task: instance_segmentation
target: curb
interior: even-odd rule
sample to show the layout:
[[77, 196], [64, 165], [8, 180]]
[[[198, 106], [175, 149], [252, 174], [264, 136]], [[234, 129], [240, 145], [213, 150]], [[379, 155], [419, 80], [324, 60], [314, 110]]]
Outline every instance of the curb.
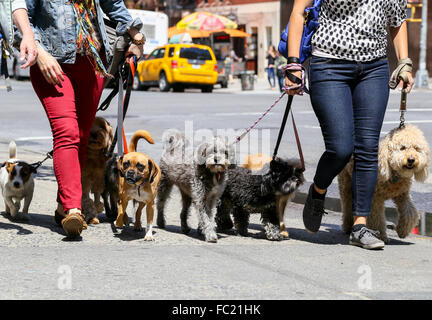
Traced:
[[[394, 229], [396, 223], [398, 219], [398, 214], [396, 208], [392, 207], [385, 207], [385, 213], [387, 220], [387, 227], [393, 229]], [[419, 214], [420, 218], [419, 223], [419, 234], [424, 235], [432, 236], [432, 232], [427, 233], [426, 224], [426, 220], [428, 216], [432, 220], [432, 213], [419, 210]], [[326, 197], [325, 202], [325, 209], [336, 212], [341, 212], [341, 202], [339, 198], [331, 197]], [[307, 193], [303, 192], [297, 191], [295, 196], [292, 202], [299, 204], [304, 204], [307, 197]]]

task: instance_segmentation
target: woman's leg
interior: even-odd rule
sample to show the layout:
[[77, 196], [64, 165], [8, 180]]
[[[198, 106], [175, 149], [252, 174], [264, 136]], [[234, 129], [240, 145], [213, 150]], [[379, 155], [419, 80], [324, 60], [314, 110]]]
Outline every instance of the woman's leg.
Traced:
[[275, 89], [276, 85], [276, 75], [275, 70], [276, 69], [272, 68], [272, 78], [273, 86]]
[[79, 129], [79, 160], [81, 170], [84, 166], [86, 158], [86, 150], [91, 129], [93, 124], [100, 99], [103, 89], [104, 83], [104, 79], [102, 76], [96, 75], [94, 69], [87, 58], [84, 56], [77, 55], [76, 67], [73, 71], [74, 76], [72, 81], [74, 84], [76, 100], [76, 106], [77, 118]]
[[318, 231], [321, 224], [322, 216], [324, 213], [324, 202], [326, 190], [333, 180], [345, 166], [351, 157], [354, 148], [353, 135], [354, 134], [352, 96], [351, 85], [353, 78], [355, 64], [341, 61], [337, 62], [330, 59], [312, 57], [310, 68], [310, 95], [313, 108], [316, 115], [319, 121], [325, 144], [325, 151], [319, 160], [314, 179], [314, 183], [310, 187], [303, 211], [303, 220], [306, 230], [313, 233]]
[[325, 190], [329, 187], [333, 180], [347, 164], [351, 156], [354, 149], [354, 145], [353, 136], [354, 132], [353, 123], [353, 111], [351, 91], [349, 83], [343, 80], [330, 80], [328, 81], [321, 81], [311, 84], [311, 102], [315, 113], [319, 121], [325, 145], [325, 151], [322, 155], [318, 163], [314, 179], [314, 184], [318, 189]]
[[267, 73], [268, 81], [271, 87], [273, 87], [271, 80], [271, 68], [268, 67], [267, 69]]
[[78, 156], [79, 142], [79, 130], [75, 105], [75, 92], [70, 78], [69, 69], [73, 66], [65, 66], [63, 69], [63, 75], [65, 79], [62, 83], [62, 87], [52, 85], [47, 82], [40, 71], [37, 64], [30, 69], [31, 81], [35, 91], [41, 101], [47, 115], [52, 130], [54, 150], [53, 158], [54, 170], [58, 185], [58, 201], [63, 207], [64, 211], [74, 208], [81, 208], [81, 187], [80, 168]]
[[[357, 217], [366, 217], [370, 215], [371, 207], [378, 174], [378, 149], [380, 134], [389, 96], [389, 90], [388, 86], [389, 78], [389, 69], [387, 60], [380, 60], [363, 64], [363, 71], [359, 82], [353, 90], [354, 120], [354, 167], [352, 179], [353, 215]], [[357, 219], [357, 223], [365, 223], [365, 219]]]

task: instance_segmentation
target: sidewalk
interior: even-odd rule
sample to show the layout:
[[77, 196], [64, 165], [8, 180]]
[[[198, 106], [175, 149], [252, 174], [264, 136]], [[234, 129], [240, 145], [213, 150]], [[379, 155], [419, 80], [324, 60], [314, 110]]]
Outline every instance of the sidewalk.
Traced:
[[[76, 242], [65, 241], [64, 231], [54, 223], [53, 214], [55, 206], [56, 183], [52, 173], [52, 160], [47, 160], [38, 172], [34, 199], [30, 207], [30, 222], [12, 222], [4, 213], [0, 213], [0, 299], [237, 299], [432, 299], [432, 272], [430, 268], [432, 249], [432, 238], [411, 235], [401, 241], [393, 231], [389, 230], [390, 244], [380, 251], [369, 251], [348, 245], [348, 238], [340, 229], [341, 214], [330, 211], [325, 217], [320, 231], [315, 235], [305, 232], [301, 216], [302, 206], [294, 203], [288, 204], [285, 219], [291, 239], [279, 242], [268, 241], [264, 238], [259, 215], [252, 215], [249, 227], [249, 237], [239, 237], [232, 232], [219, 234], [218, 244], [207, 244], [196, 235], [197, 221], [195, 211], [190, 216], [191, 234], [185, 235], [181, 234], [179, 216], [181, 199], [178, 192], [174, 192], [167, 208], [167, 229], [163, 230], [154, 227], [156, 242], [144, 242], [144, 232], [135, 232], [130, 228], [121, 230], [106, 222], [104, 215], [100, 215], [102, 224], [92, 225], [84, 231], [82, 241]], [[34, 162], [42, 159], [44, 155], [18, 150], [20, 159]], [[5, 159], [5, 146], [2, 142], [0, 146], [0, 158]]]

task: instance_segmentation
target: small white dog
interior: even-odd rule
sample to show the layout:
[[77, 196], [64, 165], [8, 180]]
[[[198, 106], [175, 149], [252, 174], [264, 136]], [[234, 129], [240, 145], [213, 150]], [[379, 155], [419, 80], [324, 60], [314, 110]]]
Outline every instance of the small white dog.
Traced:
[[11, 141], [9, 145], [9, 160], [3, 163], [0, 170], [0, 183], [2, 191], [2, 195], [5, 203], [5, 209], [6, 213], [11, 215], [12, 219], [16, 219], [20, 208], [21, 200], [24, 199], [24, 205], [22, 213], [22, 217], [25, 221], [29, 219], [28, 210], [33, 197], [34, 187], [34, 179], [32, 175], [36, 173], [36, 169], [29, 164], [16, 158], [17, 150], [15, 142]]

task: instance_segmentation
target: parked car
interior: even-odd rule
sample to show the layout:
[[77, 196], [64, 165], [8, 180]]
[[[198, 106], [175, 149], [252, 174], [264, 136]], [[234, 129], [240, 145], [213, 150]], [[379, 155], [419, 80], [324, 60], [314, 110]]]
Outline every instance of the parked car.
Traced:
[[172, 88], [176, 92], [182, 92], [186, 88], [201, 88], [202, 92], [212, 92], [214, 84], [216, 84], [218, 76], [217, 67], [217, 63], [212, 49], [208, 46], [195, 44], [167, 44], [167, 45], [159, 47], [152, 51], [146, 58], [138, 63], [137, 70], [134, 81], [134, 89], [141, 89], [146, 90], [151, 87], [158, 87], [162, 91], [168, 91]]

